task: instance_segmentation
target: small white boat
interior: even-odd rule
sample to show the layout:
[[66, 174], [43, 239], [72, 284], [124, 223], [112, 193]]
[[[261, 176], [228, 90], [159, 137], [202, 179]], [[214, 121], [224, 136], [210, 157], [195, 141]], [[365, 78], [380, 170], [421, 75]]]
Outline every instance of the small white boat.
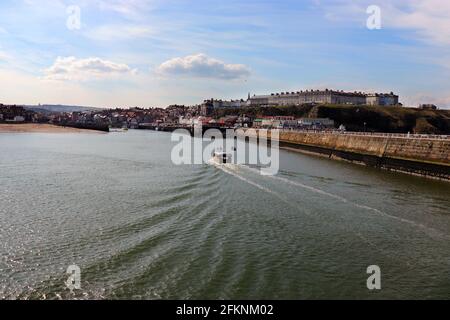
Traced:
[[119, 133], [127, 132], [129, 130], [126, 128], [110, 128], [110, 132], [114, 132]]
[[214, 152], [213, 156], [213, 160], [217, 163], [222, 164], [227, 164], [232, 163], [232, 155], [224, 152]]

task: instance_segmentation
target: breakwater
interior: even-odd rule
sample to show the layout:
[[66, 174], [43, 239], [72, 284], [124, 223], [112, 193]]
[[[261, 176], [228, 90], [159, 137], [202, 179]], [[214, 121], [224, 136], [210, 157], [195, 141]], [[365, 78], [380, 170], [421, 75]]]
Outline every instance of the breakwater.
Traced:
[[[385, 134], [343, 133], [331, 132], [314, 132], [280, 131], [279, 138], [281, 147], [320, 155], [333, 159], [337, 159], [379, 168], [438, 179], [450, 181], [450, 137], [424, 136]], [[255, 131], [250, 130], [245, 134], [250, 134]]]
[[57, 124], [60, 126], [74, 128], [79, 129], [92, 130], [105, 132], [109, 132], [109, 127], [108, 125], [96, 124], [90, 124], [74, 123], [68, 122], [70, 123], [65, 123]]

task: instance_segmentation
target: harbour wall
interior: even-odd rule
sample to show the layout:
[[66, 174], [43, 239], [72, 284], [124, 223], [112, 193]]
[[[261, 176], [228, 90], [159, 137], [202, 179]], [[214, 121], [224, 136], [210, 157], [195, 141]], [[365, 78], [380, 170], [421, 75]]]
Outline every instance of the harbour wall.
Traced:
[[67, 122], [69, 123], [62, 123], [58, 124], [59, 126], [68, 127], [79, 129], [92, 130], [105, 132], [109, 132], [109, 127], [108, 125], [94, 124], [86, 124]]
[[[280, 147], [318, 154], [333, 159], [343, 160], [374, 167], [437, 179], [450, 181], [450, 138], [431, 138], [400, 135], [377, 135], [313, 132], [280, 131], [279, 136]], [[247, 134], [255, 131], [249, 130]]]

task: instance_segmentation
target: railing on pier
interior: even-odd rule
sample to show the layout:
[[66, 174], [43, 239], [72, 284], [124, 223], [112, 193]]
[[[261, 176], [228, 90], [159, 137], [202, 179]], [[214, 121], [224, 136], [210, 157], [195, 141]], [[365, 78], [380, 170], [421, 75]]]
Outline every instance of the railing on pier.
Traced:
[[343, 135], [362, 136], [380, 137], [395, 138], [405, 138], [427, 140], [450, 140], [450, 135], [444, 135], [422, 134], [412, 134], [390, 133], [366, 132], [355, 132], [335, 130], [311, 130], [289, 129], [280, 129], [281, 132], [297, 132], [301, 133], [324, 134], [332, 134]]

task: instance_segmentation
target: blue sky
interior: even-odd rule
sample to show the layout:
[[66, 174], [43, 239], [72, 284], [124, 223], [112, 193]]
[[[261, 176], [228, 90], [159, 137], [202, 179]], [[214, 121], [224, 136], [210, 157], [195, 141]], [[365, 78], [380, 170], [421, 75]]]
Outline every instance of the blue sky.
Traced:
[[[207, 98], [245, 98], [248, 92], [259, 94], [281, 91], [320, 88], [366, 91], [397, 92], [405, 104], [413, 106], [422, 103], [434, 103], [450, 109], [450, 3], [438, 0], [381, 0], [377, 1], [325, 0], [284, 1], [266, 0], [235, 1], [133, 0], [2, 0], [0, 6], [0, 103], [34, 104], [41, 103], [57, 103], [100, 106], [98, 107], [164, 106], [175, 103], [196, 104]], [[369, 15], [365, 12], [369, 5], [378, 5], [381, 10], [381, 30], [370, 30], [365, 26]], [[68, 8], [73, 6], [80, 9], [80, 28], [68, 24], [75, 15]]]

